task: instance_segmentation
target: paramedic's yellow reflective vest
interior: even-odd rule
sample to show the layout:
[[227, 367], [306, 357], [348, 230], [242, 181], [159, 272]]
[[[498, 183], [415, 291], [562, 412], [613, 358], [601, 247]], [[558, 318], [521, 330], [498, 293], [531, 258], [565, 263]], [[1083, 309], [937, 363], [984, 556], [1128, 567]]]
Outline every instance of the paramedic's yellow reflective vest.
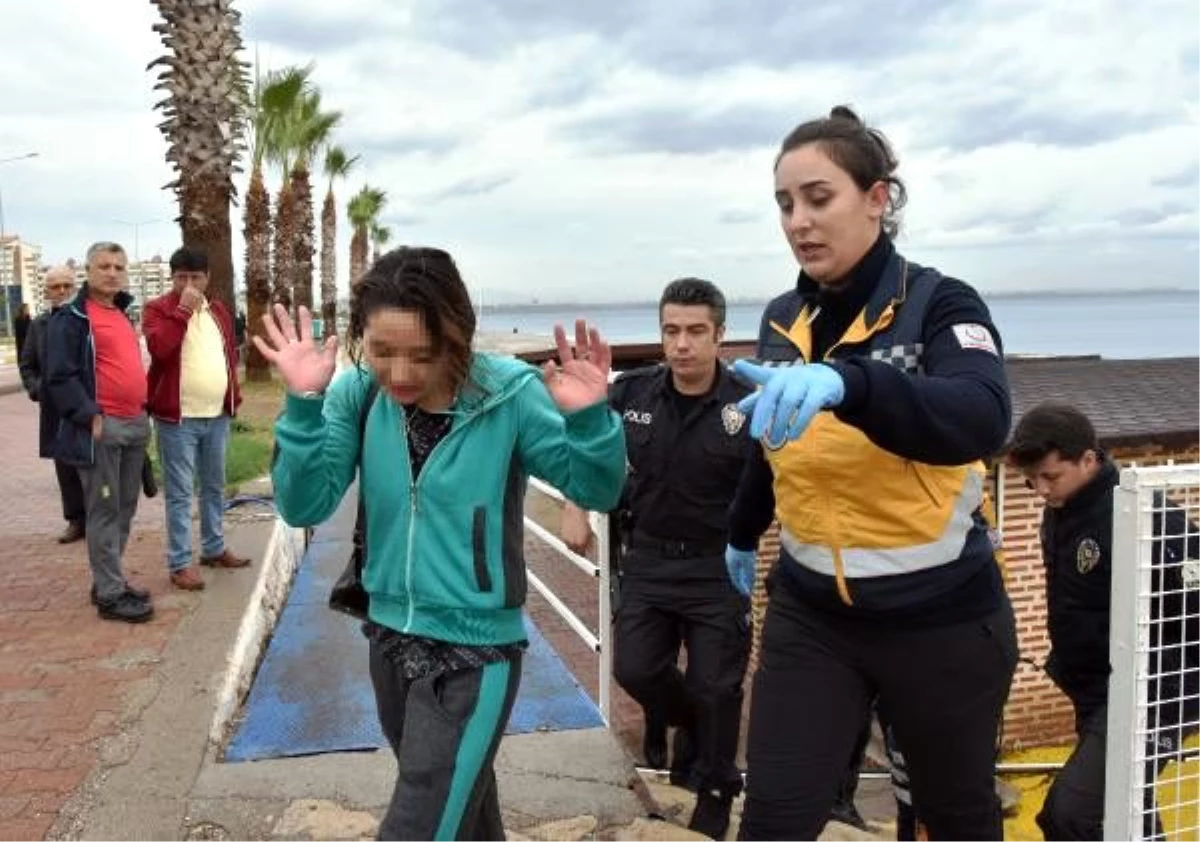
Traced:
[[[839, 420], [833, 412], [821, 412], [798, 440], [765, 454], [772, 468], [781, 546], [792, 563], [835, 580], [842, 602], [854, 605], [856, 581], [932, 570], [958, 561], [973, 531], [989, 531], [984, 515], [986, 469], [982, 462], [951, 466], [925, 464], [895, 455], [872, 443], [862, 431]], [[941, 276], [932, 270], [913, 268], [895, 254], [867, 305], [824, 359], [867, 356], [894, 366], [915, 377], [923, 374], [922, 332], [925, 310]], [[768, 365], [811, 361], [811, 309], [806, 304], [793, 313], [767, 312], [758, 354]]]

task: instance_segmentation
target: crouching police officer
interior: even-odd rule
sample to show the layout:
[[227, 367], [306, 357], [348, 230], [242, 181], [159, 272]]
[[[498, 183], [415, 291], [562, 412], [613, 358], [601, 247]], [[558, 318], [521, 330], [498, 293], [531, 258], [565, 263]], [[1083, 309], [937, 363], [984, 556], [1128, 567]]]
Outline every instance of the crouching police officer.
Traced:
[[[750, 646], [749, 601], [731, 582], [724, 559], [728, 510], [751, 445], [736, 404], [753, 390], [730, 373], [717, 357], [725, 326], [726, 304], [720, 289], [706, 281], [687, 277], [668, 284], [661, 297], [659, 313], [665, 364], [625, 372], [610, 387], [610, 405], [623, 417], [630, 471], [624, 499], [630, 517], [621, 567], [620, 606], [615, 619], [614, 674], [619, 684], [652, 716], [661, 716], [675, 730], [672, 782], [683, 783], [687, 765], [698, 795], [689, 828], [719, 839], [728, 829], [730, 805], [743, 786], [736, 762], [743, 694], [742, 685]], [[591, 537], [585, 512], [566, 506], [563, 517], [563, 539], [577, 551], [585, 550]], [[681, 644], [687, 648], [686, 674], [676, 666]]]

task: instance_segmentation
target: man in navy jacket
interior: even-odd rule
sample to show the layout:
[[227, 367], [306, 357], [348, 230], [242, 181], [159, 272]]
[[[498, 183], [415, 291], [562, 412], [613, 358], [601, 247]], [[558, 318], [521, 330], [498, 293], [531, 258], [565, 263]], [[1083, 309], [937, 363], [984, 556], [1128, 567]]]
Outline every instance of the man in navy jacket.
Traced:
[[[1082, 412], [1068, 405], [1046, 403], [1033, 408], [1021, 419], [1015, 431], [1008, 460], [1024, 473], [1028, 484], [1046, 503], [1040, 534], [1046, 574], [1047, 624], [1052, 649], [1045, 670], [1073, 703], [1078, 744], [1050, 789], [1037, 820], [1046, 839], [1101, 839], [1103, 834], [1112, 572], [1113, 563], [1133, 563], [1133, 559], [1112, 558], [1113, 492], [1119, 480], [1119, 469], [1100, 448], [1092, 423]], [[1183, 739], [1194, 731], [1200, 709], [1200, 587], [1184, 572], [1200, 558], [1200, 534], [1181, 509], [1158, 496], [1154, 503], [1152, 562], [1150, 710], [1145, 819], [1142, 838], [1162, 838], [1153, 801], [1153, 779], [1180, 749]]]

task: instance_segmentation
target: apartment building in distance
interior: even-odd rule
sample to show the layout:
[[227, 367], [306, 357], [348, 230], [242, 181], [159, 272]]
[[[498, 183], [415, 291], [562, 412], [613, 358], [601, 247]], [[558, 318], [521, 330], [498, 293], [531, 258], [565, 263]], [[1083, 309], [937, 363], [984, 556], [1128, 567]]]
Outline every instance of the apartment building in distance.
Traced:
[[10, 317], [18, 312], [22, 303], [30, 303], [32, 312], [36, 313], [42, 297], [41, 291], [39, 267], [41, 263], [41, 247], [24, 241], [17, 235], [0, 236], [0, 299], [0, 314], [10, 310]]

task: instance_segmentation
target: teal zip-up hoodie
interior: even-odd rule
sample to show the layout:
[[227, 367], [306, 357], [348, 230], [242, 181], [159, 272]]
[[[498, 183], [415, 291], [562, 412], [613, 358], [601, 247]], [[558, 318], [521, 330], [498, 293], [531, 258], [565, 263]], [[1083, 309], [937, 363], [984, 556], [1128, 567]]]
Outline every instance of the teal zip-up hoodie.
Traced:
[[[452, 409], [452, 429], [432, 451], [414, 483], [402, 408], [381, 390], [370, 411], [365, 428], [360, 488], [366, 507], [367, 559], [362, 580], [370, 595], [370, 619], [400, 632], [470, 645], [512, 643], [526, 639], [521, 614], [526, 595], [523, 517], [527, 476], [539, 476], [585, 509], [605, 511], [616, 506], [625, 478], [625, 447], [622, 424], [605, 402], [565, 415], [553, 403], [536, 368], [512, 358], [476, 352], [467, 384]], [[350, 369], [337, 376], [322, 399], [286, 398], [285, 409], [276, 424], [276, 453], [272, 471], [276, 504], [284, 521], [293, 526], [312, 526], [329, 519], [352, 482], [359, 464], [359, 417], [372, 375], [364, 369]]]

